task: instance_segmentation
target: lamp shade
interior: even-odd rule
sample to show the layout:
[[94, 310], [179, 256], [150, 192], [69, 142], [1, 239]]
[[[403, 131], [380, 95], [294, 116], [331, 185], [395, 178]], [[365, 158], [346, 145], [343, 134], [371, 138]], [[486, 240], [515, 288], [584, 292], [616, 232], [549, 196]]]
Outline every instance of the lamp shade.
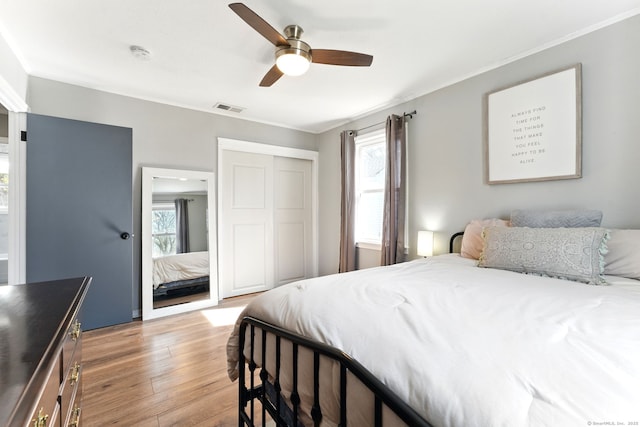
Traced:
[[427, 256], [433, 256], [433, 238], [434, 234], [433, 231], [421, 230], [418, 231], [417, 248], [417, 255], [426, 257]]

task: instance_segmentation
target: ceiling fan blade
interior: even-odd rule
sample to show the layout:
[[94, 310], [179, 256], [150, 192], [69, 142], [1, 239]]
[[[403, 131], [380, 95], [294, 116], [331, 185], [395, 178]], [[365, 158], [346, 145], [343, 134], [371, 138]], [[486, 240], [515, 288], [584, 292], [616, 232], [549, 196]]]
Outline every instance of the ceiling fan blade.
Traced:
[[316, 49], [312, 49], [311, 52], [312, 58], [312, 62], [315, 63], [346, 66], [370, 66], [373, 60], [373, 56], [365, 54], [347, 51], [338, 50]]
[[268, 40], [268, 41], [277, 46], [288, 46], [289, 44], [285, 38], [267, 22], [252, 10], [242, 3], [232, 3], [228, 5], [233, 11], [249, 25]]
[[261, 87], [269, 87], [272, 85], [284, 75], [284, 74], [275, 64], [265, 75], [259, 85]]

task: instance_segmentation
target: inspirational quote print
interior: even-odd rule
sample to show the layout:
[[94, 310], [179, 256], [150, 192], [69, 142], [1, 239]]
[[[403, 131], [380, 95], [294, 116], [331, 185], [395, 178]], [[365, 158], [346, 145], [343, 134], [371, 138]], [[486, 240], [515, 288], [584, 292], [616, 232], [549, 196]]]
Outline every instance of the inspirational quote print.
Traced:
[[578, 65], [488, 93], [485, 98], [486, 117], [485, 150], [485, 171], [486, 181], [490, 184], [530, 181], [577, 178], [581, 177], [581, 126], [580, 77], [581, 65]]
[[540, 105], [532, 108], [511, 113], [512, 130], [513, 140], [513, 150], [511, 155], [519, 164], [523, 165], [533, 163], [546, 153], [544, 135], [546, 106]]

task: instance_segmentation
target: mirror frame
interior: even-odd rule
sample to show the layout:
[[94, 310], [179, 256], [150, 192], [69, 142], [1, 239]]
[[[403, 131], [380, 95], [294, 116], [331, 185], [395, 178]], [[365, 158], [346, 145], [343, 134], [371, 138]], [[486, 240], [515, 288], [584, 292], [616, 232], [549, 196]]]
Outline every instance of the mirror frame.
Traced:
[[[142, 285], [142, 321], [205, 308], [217, 305], [219, 300], [217, 261], [217, 227], [215, 201], [216, 195], [215, 175], [213, 172], [149, 167], [142, 167]], [[187, 303], [180, 304], [154, 309], [153, 304], [153, 269], [152, 252], [153, 246], [152, 231], [152, 199], [153, 181], [155, 177], [207, 181], [207, 207], [208, 211], [207, 220], [209, 225], [208, 236], [209, 266], [209, 298]]]

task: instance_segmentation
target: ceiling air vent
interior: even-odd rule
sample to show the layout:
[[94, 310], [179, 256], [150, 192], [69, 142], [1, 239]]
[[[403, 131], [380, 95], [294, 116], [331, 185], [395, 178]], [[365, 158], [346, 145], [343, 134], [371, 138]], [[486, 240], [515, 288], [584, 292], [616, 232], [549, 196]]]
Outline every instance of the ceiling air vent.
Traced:
[[238, 113], [243, 112], [244, 108], [222, 103], [217, 103], [214, 105], [214, 109], [218, 109], [231, 112]]

